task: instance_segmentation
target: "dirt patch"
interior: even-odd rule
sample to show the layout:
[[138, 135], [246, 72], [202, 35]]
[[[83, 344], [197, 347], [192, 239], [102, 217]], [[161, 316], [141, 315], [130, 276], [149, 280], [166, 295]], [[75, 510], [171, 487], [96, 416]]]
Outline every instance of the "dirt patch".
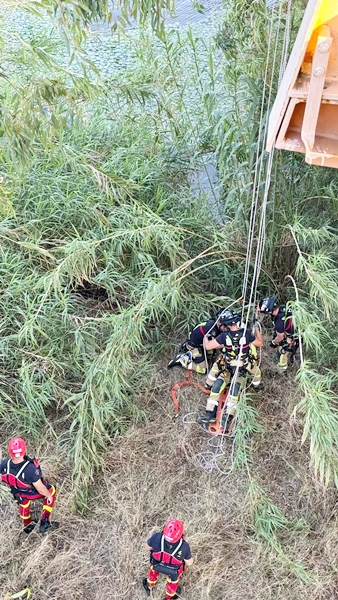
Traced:
[[[168, 371], [165, 367], [167, 360], [158, 365], [154, 392], [149, 398], [139, 398], [150, 416], [147, 422], [132, 426], [126, 434], [115, 440], [107, 450], [104, 469], [93, 482], [89, 512], [86, 518], [71, 513], [72, 486], [66, 458], [46, 436], [39, 452], [44, 470], [58, 486], [58, 500], [54, 517], [61, 522], [59, 530], [42, 538], [37, 532], [23, 538], [16, 507], [7, 494], [1, 491], [2, 505], [0, 560], [1, 590], [15, 592], [30, 585], [34, 600], [93, 600], [112, 599], [141, 600], [146, 597], [140, 583], [147, 570], [148, 556], [142, 545], [153, 531], [160, 529], [168, 518], [176, 516], [185, 522], [186, 534], [195, 558], [195, 565], [184, 573], [182, 597], [186, 600], [273, 600], [336, 600], [338, 592], [336, 576], [337, 553], [336, 491], [332, 489], [324, 491], [315, 482], [308, 464], [307, 447], [300, 447], [299, 424], [289, 420], [298, 396], [291, 372], [279, 376], [268, 350], [264, 356], [264, 390], [253, 398], [264, 429], [251, 440], [250, 478], [246, 470], [234, 472], [227, 478], [214, 469], [210, 474], [196, 464], [196, 455], [207, 450], [208, 437], [195, 423], [183, 424], [182, 415], [204, 409], [205, 397], [193, 389], [180, 393], [181, 415], [176, 421], [170, 394], [171, 385], [185, 378], [184, 370], [177, 368]], [[270, 547], [256, 536], [252, 518], [253, 505], [247, 492], [251, 477], [257, 482], [277, 507], [283, 511], [291, 525], [278, 533], [279, 545], [291, 561], [300, 561], [312, 578], [311, 583], [303, 583], [293, 568]], [[154, 593], [155, 600], [164, 599], [164, 578]]]

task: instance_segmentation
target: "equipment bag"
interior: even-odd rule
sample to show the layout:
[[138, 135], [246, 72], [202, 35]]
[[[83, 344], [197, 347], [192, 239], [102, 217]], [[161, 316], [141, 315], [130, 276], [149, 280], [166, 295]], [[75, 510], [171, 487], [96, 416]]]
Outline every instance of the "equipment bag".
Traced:
[[171, 565], [167, 563], [160, 561], [159, 563], [155, 564], [152, 565], [155, 571], [168, 576], [173, 580], [177, 579], [178, 575], [178, 571], [180, 567], [180, 565]]

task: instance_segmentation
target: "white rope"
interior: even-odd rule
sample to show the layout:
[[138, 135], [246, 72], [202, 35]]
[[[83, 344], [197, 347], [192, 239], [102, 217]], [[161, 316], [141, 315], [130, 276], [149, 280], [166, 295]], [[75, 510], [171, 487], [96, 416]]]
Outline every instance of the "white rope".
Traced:
[[[213, 452], [209, 451], [199, 453], [195, 455], [195, 460], [197, 465], [208, 472], [212, 472], [215, 468], [220, 475], [228, 477], [233, 470], [234, 465], [235, 445], [235, 435], [234, 428], [230, 434], [226, 433], [226, 428], [227, 422], [225, 422], [223, 432], [220, 436], [213, 436], [208, 440], [207, 445], [213, 449]], [[220, 468], [218, 462], [225, 458], [226, 460], [226, 465], [230, 460], [230, 465], [227, 470]], [[237, 424], [237, 420], [235, 416], [233, 423], [235, 429]], [[229, 448], [228, 440], [232, 440], [231, 448]], [[227, 453], [226, 448], [230, 450]]]
[[291, 18], [292, 0], [288, 0], [288, 3], [286, 16], [286, 20], [283, 39], [282, 57], [281, 62], [279, 76], [278, 84], [278, 88], [280, 87], [286, 68], [288, 56], [290, 40]]
[[[249, 237], [246, 260], [245, 273], [243, 284], [242, 295], [244, 300], [243, 305], [242, 318], [243, 320], [245, 302], [247, 291], [248, 280], [251, 260], [258, 207], [258, 203], [261, 186], [264, 163], [262, 159], [262, 153], [265, 146], [267, 132], [266, 119], [263, 125], [264, 110], [266, 99], [266, 89], [269, 88], [266, 112], [266, 116], [270, 112], [272, 93], [272, 83], [276, 65], [278, 44], [275, 42], [269, 86], [267, 84], [268, 71], [270, 59], [271, 44], [274, 19], [272, 14], [270, 21], [268, 44], [268, 48], [264, 79], [264, 84], [261, 104], [260, 117], [260, 124], [257, 145], [257, 158], [255, 166], [255, 171], [252, 195], [251, 217], [250, 222]], [[273, 149], [269, 156], [265, 181], [263, 198], [261, 206], [260, 220], [253, 274], [249, 304], [249, 309], [247, 314], [246, 325], [247, 326], [253, 299], [256, 297], [258, 283], [263, 257], [265, 242], [265, 224], [267, 200], [271, 181], [271, 177], [274, 149]], [[273, 39], [278, 41], [280, 29], [283, 3], [279, 3], [279, 11], [277, 25], [277, 31]], [[284, 40], [288, 32], [288, 36], [290, 31], [290, 27], [284, 29]], [[286, 42], [282, 44], [286, 48]]]
[[[274, 146], [268, 157], [267, 171], [261, 210], [261, 215], [259, 233], [254, 273], [252, 285], [253, 292], [250, 296], [249, 304], [256, 305], [257, 288], [262, 264], [265, 244], [265, 238], [266, 212], [268, 196], [271, 182], [271, 178], [274, 155]], [[286, 24], [284, 30], [282, 55], [279, 73], [278, 87], [279, 87], [286, 68], [287, 58], [290, 39], [291, 14], [292, 0], [288, 0], [286, 19]], [[283, 3], [281, 2], [279, 7], [278, 26], [276, 37], [278, 40], [281, 21], [281, 11]], [[272, 84], [270, 87], [268, 101], [267, 116], [270, 112], [271, 101], [272, 93]], [[277, 54], [276, 50], [273, 58], [272, 73], [274, 73], [276, 65]], [[267, 131], [266, 127], [265, 132], [264, 147], [266, 141]], [[275, 49], [278, 49], [276, 43]], [[261, 167], [263, 163], [261, 160]]]
[[[272, 40], [272, 34], [274, 19], [272, 14], [268, 37], [268, 45], [262, 98], [260, 112], [260, 116], [257, 145], [257, 157], [255, 165], [247, 249], [242, 291], [243, 304], [242, 308], [241, 319], [243, 321], [249, 277], [251, 260], [253, 250], [259, 201], [264, 163], [262, 159], [262, 154], [266, 139], [267, 131], [266, 120], [264, 123], [264, 110], [266, 98], [267, 78], [270, 59]], [[268, 157], [263, 197], [260, 207], [260, 217], [252, 281], [243, 335], [245, 338], [252, 305], [256, 300], [258, 283], [263, 260], [266, 231], [265, 233], [267, 203], [271, 181], [272, 168], [274, 155], [274, 147]], [[220, 469], [217, 463], [217, 459], [225, 455], [224, 449], [226, 436], [225, 425], [219, 444], [215, 447], [216, 452], [199, 453], [195, 458], [201, 467], [209, 472], [216, 468], [220, 474], [229, 475], [233, 469], [235, 446], [235, 436], [233, 442], [231, 452], [231, 469], [226, 472]], [[290, 38], [291, 0], [288, 0], [287, 19], [284, 31], [282, 58], [279, 74], [279, 82], [284, 74]], [[266, 115], [270, 112], [272, 92], [272, 81], [276, 66], [278, 42], [280, 29], [283, 2], [280, 2], [279, 8], [277, 32], [274, 37], [275, 45], [272, 64], [272, 73], [269, 88]], [[234, 374], [231, 380], [229, 394], [237, 382], [240, 367], [243, 345], [240, 345], [240, 351], [238, 357], [238, 363]], [[259, 367], [261, 359], [260, 353], [258, 367]]]
[[[255, 163], [254, 178], [252, 192], [252, 199], [250, 216], [249, 232], [246, 259], [245, 270], [243, 282], [242, 295], [243, 298], [242, 321], [244, 316], [244, 309], [248, 283], [251, 259], [253, 247], [254, 235], [257, 212], [259, 194], [261, 181], [262, 165], [263, 161], [258, 159], [261, 155], [261, 150], [264, 146], [263, 140], [266, 134], [265, 132], [263, 135], [264, 125], [264, 111], [268, 72], [271, 49], [272, 41], [272, 33], [274, 20], [272, 14], [271, 16], [268, 35], [268, 44], [264, 78], [264, 83], [260, 111], [259, 126], [257, 144], [257, 157]], [[280, 24], [281, 12], [281, 8], [280, 6], [279, 22]], [[275, 44], [275, 56], [277, 52], [277, 44]], [[271, 84], [270, 86], [270, 96], [271, 94]]]
[[[183, 424], [196, 424], [196, 414], [198, 418], [198, 413], [196, 412], [190, 412], [192, 413], [187, 413], [187, 414], [183, 416], [182, 420]], [[195, 417], [193, 421], [187, 420], [191, 415], [195, 415]]]
[[[265, 231], [267, 202], [270, 186], [274, 151], [274, 147], [268, 159], [263, 198], [260, 209], [260, 216], [259, 227], [252, 281], [244, 330], [243, 337], [245, 337], [247, 331], [249, 318], [254, 298], [256, 297], [258, 284], [263, 258], [265, 243]], [[246, 280], [242, 290], [243, 301], [242, 318], [244, 313], [244, 308], [247, 291], [248, 278], [252, 252], [256, 220], [263, 168], [263, 163], [262, 156], [260, 156], [261, 160], [257, 157], [256, 166], [259, 162], [258, 177], [255, 169], [255, 177], [252, 201], [252, 227], [248, 247], [246, 269]], [[273, 16], [270, 23], [268, 46], [264, 83], [264, 87], [262, 97], [260, 127], [260, 136], [257, 146], [259, 152], [263, 129], [263, 109], [265, 101], [265, 95], [267, 84], [267, 77], [271, 45]], [[269, 114], [271, 104], [272, 90], [272, 81], [276, 63], [277, 55], [277, 43], [275, 43], [275, 49], [273, 57], [271, 78], [269, 89], [267, 107], [267, 114]], [[236, 370], [232, 378], [229, 393], [237, 381], [240, 367], [243, 346], [241, 344]], [[278, 41], [281, 19], [282, 2], [279, 11], [277, 33], [275, 37]], [[263, 137], [263, 146], [264, 148], [267, 134], [267, 128], [265, 122]]]

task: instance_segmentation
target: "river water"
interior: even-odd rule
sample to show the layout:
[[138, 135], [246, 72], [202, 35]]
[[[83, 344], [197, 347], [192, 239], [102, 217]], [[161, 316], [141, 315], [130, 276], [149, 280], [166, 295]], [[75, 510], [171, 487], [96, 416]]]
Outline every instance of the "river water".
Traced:
[[[174, 17], [167, 15], [165, 20], [168, 27], [183, 27], [192, 24], [203, 22], [209, 22], [213, 15], [214, 14], [222, 10], [222, 0], [205, 0], [199, 3], [203, 5], [203, 12], [200, 12], [195, 9], [191, 0], [176, 0], [176, 8]], [[109, 32], [111, 27], [102, 22], [92, 26], [92, 31]], [[136, 23], [132, 21], [130, 25], [127, 29], [132, 29], [136, 28]], [[117, 17], [119, 12], [112, 7], [111, 11], [114, 16]]]
[[[203, 7], [203, 12], [199, 12], [194, 8], [191, 0], [176, 0], [176, 7], [175, 16], [166, 15], [166, 26], [170, 29], [184, 29], [190, 25], [195, 29], [196, 25], [200, 33], [202, 29], [205, 33], [205, 38], [210, 38], [215, 31], [214, 26], [214, 22], [221, 13], [223, 8], [222, 0], [202, 0]], [[223, 224], [223, 212], [220, 204], [220, 200], [222, 185], [218, 175], [217, 166], [215, 155], [211, 153], [208, 153], [202, 157], [202, 166], [197, 167], [188, 174], [192, 192], [197, 199], [201, 195], [207, 198], [208, 204], [213, 217], [219, 224]], [[109, 35], [111, 30], [108, 25], [102, 22], [92, 26], [92, 31], [101, 34]], [[136, 22], [131, 22], [127, 28], [130, 32], [137, 27]], [[114, 16], [118, 16], [118, 13], [112, 9]]]
[[[103, 76], [108, 76], [115, 69], [125, 69], [133, 60], [133, 52], [127, 41], [121, 38], [118, 43], [112, 44], [111, 40], [116, 40], [116, 34], [111, 33], [111, 25], [100, 22], [92, 25], [91, 30], [87, 38], [87, 51], [91, 59], [100, 70]], [[166, 28], [171, 29], [184, 29], [190, 26], [207, 42], [216, 32], [221, 19], [223, 5], [221, 0], [201, 0], [204, 7], [203, 12], [199, 12], [194, 8], [191, 0], [176, 0], [176, 7], [175, 16], [166, 15]], [[212, 214], [218, 223], [223, 223], [219, 202], [221, 183], [218, 176], [215, 156], [210, 153], [200, 157], [199, 166], [189, 172], [189, 178], [192, 192], [197, 198], [201, 195], [206, 197]], [[8, 15], [12, 28], [25, 38], [41, 33], [45, 30], [48, 35], [48, 24], [42, 24], [40, 20], [22, 10], [18, 10]], [[133, 36], [133, 31], [137, 26], [135, 22], [131, 22], [127, 28]], [[117, 16], [116, 11], [111, 11]], [[205, 69], [209, 69], [206, 63]]]

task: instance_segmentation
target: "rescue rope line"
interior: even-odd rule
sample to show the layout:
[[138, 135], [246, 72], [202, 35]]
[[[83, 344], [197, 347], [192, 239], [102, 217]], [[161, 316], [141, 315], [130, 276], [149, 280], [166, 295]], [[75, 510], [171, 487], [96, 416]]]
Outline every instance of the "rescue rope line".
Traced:
[[288, 0], [287, 10], [286, 15], [286, 20], [283, 41], [282, 56], [280, 68], [278, 84], [278, 89], [280, 86], [286, 69], [289, 49], [290, 40], [291, 20], [292, 4], [292, 0]]
[[[265, 70], [264, 81], [261, 105], [259, 129], [257, 145], [257, 158], [255, 166], [255, 171], [252, 194], [251, 215], [245, 272], [245, 278], [243, 284], [242, 295], [244, 299], [246, 298], [251, 260], [258, 209], [260, 190], [261, 192], [262, 177], [264, 166], [263, 155], [267, 134], [267, 117], [264, 119], [264, 114], [269, 115], [271, 106], [273, 82], [277, 59], [278, 43], [275, 42], [272, 63], [270, 80], [268, 85], [268, 75], [271, 51], [272, 35], [274, 20], [273, 13], [270, 20], [268, 39], [268, 47]], [[253, 274], [246, 323], [247, 326], [253, 301], [256, 301], [258, 283], [262, 264], [265, 244], [265, 230], [267, 202], [271, 180], [272, 166], [274, 154], [274, 147], [269, 155], [264, 186], [264, 192], [262, 202], [260, 208], [260, 218], [255, 257]], [[274, 39], [279, 40], [283, 1], [279, 6], [279, 10], [277, 24], [277, 29]], [[242, 318], [243, 320], [245, 303], [243, 303]], [[265, 110], [266, 97], [267, 95], [267, 106]], [[286, 36], [286, 29], [284, 32], [284, 40]], [[266, 94], [267, 88], [269, 88], [268, 94]], [[275, 7], [275, 2], [273, 6], [273, 12]], [[282, 45], [286, 46], [286, 42]]]
[[[266, 129], [264, 121], [264, 113], [268, 73], [270, 59], [272, 40], [272, 33], [274, 20], [272, 15], [270, 21], [268, 35], [268, 44], [265, 68], [263, 90], [260, 109], [259, 126], [257, 141], [257, 146], [254, 174], [254, 179], [252, 189], [252, 197], [248, 240], [244, 278], [243, 280], [242, 295], [244, 299], [246, 298], [253, 247], [255, 229], [255, 225], [257, 217], [258, 203], [263, 165], [262, 154], [262, 150], [264, 147], [264, 139], [266, 135]], [[269, 101], [271, 96], [271, 87], [273, 72], [272, 73], [270, 87]], [[245, 301], [242, 310], [242, 321], [244, 316]], [[275, 44], [275, 57], [277, 53], [277, 44]], [[281, 7], [280, 5], [279, 24], [281, 16]], [[257, 246], [260, 241], [258, 239]], [[278, 33], [276, 37], [278, 38]]]
[[[272, 166], [274, 155], [274, 147], [273, 147], [268, 159], [267, 171], [264, 188], [264, 195], [261, 208], [260, 230], [258, 236], [256, 256], [252, 288], [256, 291], [250, 295], [249, 308], [250, 312], [252, 298], [255, 306], [257, 293], [257, 287], [262, 263], [265, 241], [265, 232], [266, 204], [271, 181]], [[252, 218], [250, 222], [249, 237], [245, 278], [243, 284], [243, 290], [242, 294], [245, 299], [246, 294], [253, 240], [254, 224], [256, 219], [258, 196], [260, 191], [263, 167], [263, 161], [257, 159], [255, 167], [255, 174], [253, 186], [253, 197], [251, 213]], [[283, 38], [282, 55], [279, 72], [278, 88], [280, 84], [286, 69], [290, 40], [292, 0], [288, 0], [286, 15], [286, 20]], [[258, 137], [257, 147], [259, 151], [262, 136], [265, 95], [271, 46], [272, 30], [274, 20], [272, 15], [270, 22], [268, 45], [268, 52], [267, 56], [260, 116], [260, 127]], [[278, 43], [275, 43], [272, 65], [266, 114], [268, 116], [270, 112], [272, 93], [272, 87], [273, 79], [276, 67]], [[277, 30], [274, 39], [278, 40], [280, 35], [283, 2], [280, 2], [277, 23]], [[267, 135], [267, 125], [265, 121], [262, 147], [264, 149]], [[272, 14], [275, 10], [276, 2], [274, 1], [272, 7]]]
[[[260, 193], [264, 163], [263, 159], [263, 155], [267, 134], [267, 124], [264, 118], [266, 94], [267, 86], [269, 90], [267, 102], [266, 115], [268, 115], [270, 111], [272, 95], [272, 86], [274, 74], [276, 66], [278, 44], [275, 42], [269, 86], [267, 81], [272, 41], [272, 33], [274, 21], [273, 15], [271, 16], [268, 38], [268, 49], [266, 61], [263, 91], [262, 96], [258, 139], [257, 144], [257, 158], [255, 166], [255, 171], [252, 196], [250, 226], [245, 269], [245, 274], [243, 283], [242, 294], [244, 299], [242, 310], [242, 321], [244, 316], [245, 305], [253, 245], [258, 208], [258, 202]], [[267, 203], [270, 187], [274, 152], [274, 147], [269, 155], [264, 186], [264, 193], [260, 208], [260, 217], [252, 281], [244, 330], [243, 337], [246, 335], [250, 313], [254, 302], [256, 301], [258, 283], [263, 259], [266, 235], [265, 232]], [[277, 24], [277, 31], [274, 39], [279, 39], [283, 3], [280, 3]], [[238, 359], [238, 366], [233, 377], [234, 385], [238, 377], [240, 360], [242, 355], [242, 347], [240, 347], [240, 351]], [[284, 31], [284, 38], [286, 35], [286, 31]]]
[[[246, 298], [253, 245], [259, 198], [264, 164], [263, 155], [267, 134], [267, 121], [263, 122], [264, 109], [266, 94], [268, 70], [271, 50], [272, 34], [274, 19], [272, 14], [270, 24], [268, 38], [268, 48], [265, 71], [264, 84], [262, 97], [257, 151], [251, 209], [250, 227], [245, 270], [245, 277], [243, 282], [242, 295], [244, 299]], [[268, 197], [270, 188], [274, 153], [274, 146], [268, 158], [264, 188], [264, 192], [260, 208], [260, 214], [259, 227], [252, 280], [244, 331], [244, 337], [248, 327], [249, 317], [252, 307], [256, 305], [257, 297], [257, 289], [263, 260], [266, 234], [266, 214]], [[284, 30], [282, 61], [280, 68], [279, 77], [281, 77], [281, 72], [285, 70], [287, 49], [289, 45], [291, 4], [289, 0], [288, 9], [288, 23]], [[269, 115], [270, 111], [272, 95], [272, 86], [276, 65], [278, 43], [275, 43], [275, 47], [273, 55], [266, 114]], [[279, 40], [283, 3], [281, 2], [279, 6], [279, 11], [275, 39]], [[240, 360], [242, 353], [242, 346], [240, 346], [240, 351], [238, 359], [238, 365], [232, 380], [235, 385], [238, 377]], [[245, 301], [243, 301], [242, 314], [242, 321], [244, 315]], [[261, 361], [261, 351], [260, 353], [258, 369]], [[273, 6], [273, 12], [275, 7], [275, 2]], [[260, 152], [261, 144], [262, 142], [262, 149]]]
[[[267, 133], [267, 124], [263, 114], [269, 115], [270, 111], [272, 94], [272, 84], [276, 66], [278, 43], [275, 43], [272, 64], [271, 74], [269, 86], [267, 82], [271, 51], [274, 20], [272, 13], [268, 36], [268, 46], [265, 70], [264, 83], [261, 104], [258, 136], [257, 143], [257, 156], [255, 166], [250, 217], [249, 232], [242, 292], [243, 302], [241, 320], [244, 321], [245, 300], [247, 293], [251, 261], [254, 243], [257, 217], [259, 208], [259, 202], [264, 164], [263, 155]], [[265, 231], [267, 202], [270, 188], [274, 153], [274, 147], [268, 157], [264, 187], [264, 192], [260, 208], [260, 217], [251, 287], [243, 335], [245, 337], [248, 326], [250, 312], [257, 299], [257, 290], [263, 259], [266, 235]], [[220, 441], [215, 448], [215, 452], [198, 453], [195, 458], [200, 466], [209, 472], [215, 467], [222, 475], [229, 475], [233, 469], [235, 448], [235, 435], [233, 440], [230, 457], [231, 463], [230, 470], [226, 472], [218, 467], [217, 459], [225, 455], [224, 448], [226, 437], [224, 428]], [[288, 5], [286, 25], [284, 31], [282, 57], [279, 75], [280, 81], [285, 70], [290, 34], [291, 6], [291, 0], [289, 0]], [[235, 386], [238, 377], [243, 347], [243, 343], [240, 347], [236, 369], [229, 386]], [[283, 1], [279, 5], [279, 11], [277, 23], [277, 30], [274, 40], [279, 39]], [[267, 86], [269, 90], [267, 102], [267, 109], [265, 109]], [[260, 354], [258, 367], [262, 358]], [[275, 3], [273, 3], [273, 12], [275, 7]]]

